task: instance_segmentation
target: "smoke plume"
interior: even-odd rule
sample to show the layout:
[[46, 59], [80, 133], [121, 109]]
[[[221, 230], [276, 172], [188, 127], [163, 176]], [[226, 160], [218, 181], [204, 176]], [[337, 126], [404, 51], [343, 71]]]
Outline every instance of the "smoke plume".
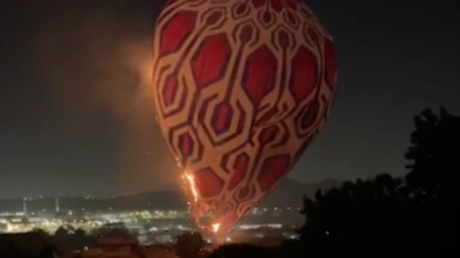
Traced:
[[[152, 100], [151, 69], [151, 52], [153, 25], [153, 14], [149, 11], [132, 10], [140, 6], [128, 5], [126, 1], [114, 1], [106, 2], [98, 8], [93, 1], [60, 1], [44, 8], [40, 28], [37, 32], [37, 50], [38, 72], [47, 83], [47, 96], [52, 101], [62, 117], [66, 117], [68, 121], [66, 130], [76, 130], [78, 134], [90, 134], [95, 130], [105, 130], [109, 134], [114, 134], [119, 140], [119, 151], [117, 157], [117, 168], [110, 180], [117, 180], [119, 186], [117, 190], [126, 192], [166, 188], [176, 185], [177, 172], [154, 123], [154, 106]], [[142, 19], [136, 15], [146, 15]]]

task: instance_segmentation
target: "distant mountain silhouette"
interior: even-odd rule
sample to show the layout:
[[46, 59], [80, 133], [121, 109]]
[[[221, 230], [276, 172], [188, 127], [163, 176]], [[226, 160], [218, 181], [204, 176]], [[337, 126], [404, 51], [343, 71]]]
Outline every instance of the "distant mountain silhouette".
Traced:
[[[70, 210], [100, 211], [135, 210], [149, 209], [170, 210], [184, 210], [187, 208], [185, 200], [181, 192], [175, 191], [152, 191], [129, 195], [124, 195], [107, 198], [66, 197], [59, 197], [59, 205], [61, 211]], [[302, 195], [313, 196], [318, 189], [328, 189], [341, 185], [340, 181], [329, 179], [315, 183], [305, 183], [288, 178], [285, 178], [264, 198], [258, 206], [261, 207], [297, 207], [302, 204]], [[27, 201], [27, 208], [28, 212], [36, 212], [46, 210], [49, 212], [55, 212], [55, 197], [46, 197], [38, 199]], [[8, 211], [15, 212], [23, 211], [23, 203], [22, 199], [0, 200], [0, 212], [4, 212]]]

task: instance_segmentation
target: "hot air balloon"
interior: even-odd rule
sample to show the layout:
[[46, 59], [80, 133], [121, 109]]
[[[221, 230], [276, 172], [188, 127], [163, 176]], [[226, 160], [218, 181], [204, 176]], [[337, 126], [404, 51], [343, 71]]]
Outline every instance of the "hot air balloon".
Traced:
[[182, 171], [182, 177], [194, 219], [203, 232], [227, 232], [243, 217], [287, 174], [322, 127], [329, 113], [335, 90], [337, 67], [335, 45], [331, 36], [321, 25], [310, 9], [301, 0], [170, 0], [163, 7], [156, 22], [153, 50], [154, 54], [153, 81], [156, 118], [163, 136]]

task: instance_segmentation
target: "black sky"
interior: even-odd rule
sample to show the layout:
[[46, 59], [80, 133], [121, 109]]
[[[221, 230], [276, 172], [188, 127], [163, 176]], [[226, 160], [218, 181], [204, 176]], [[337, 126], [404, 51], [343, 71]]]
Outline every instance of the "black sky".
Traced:
[[[0, 7], [0, 197], [89, 193], [103, 194], [151, 189], [171, 188], [177, 175], [153, 122], [153, 106], [149, 97], [148, 74], [153, 23], [162, 1], [144, 0], [89, 0], [73, 1], [51, 0], [30, 1], [26, 0], [2, 0]], [[381, 172], [389, 172], [399, 175], [405, 172], [403, 154], [409, 142], [409, 135], [412, 129], [412, 116], [424, 108], [444, 105], [454, 113], [460, 113], [460, 4], [455, 0], [430, 1], [426, 0], [309, 0], [308, 3], [335, 37], [339, 53], [339, 88], [336, 102], [326, 127], [289, 176], [304, 181], [316, 181], [326, 178], [352, 179], [371, 176]]]

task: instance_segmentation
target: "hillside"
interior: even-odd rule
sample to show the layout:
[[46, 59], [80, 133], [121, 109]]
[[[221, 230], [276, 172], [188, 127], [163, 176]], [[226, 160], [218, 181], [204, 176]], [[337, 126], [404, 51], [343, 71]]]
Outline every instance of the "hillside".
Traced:
[[[72, 210], [76, 211], [80, 210], [89, 211], [126, 210], [152, 209], [167, 210], [181, 210], [186, 209], [186, 202], [180, 192], [171, 191], [155, 192], [154, 191], [128, 195], [118, 196], [107, 198], [69, 197], [59, 197], [59, 204], [60, 210]], [[286, 207], [288, 206], [297, 207], [302, 204], [302, 195], [313, 196], [318, 189], [328, 189], [340, 185], [340, 182], [335, 180], [327, 180], [316, 183], [304, 183], [288, 178], [284, 178], [273, 190], [273, 191], [264, 198], [258, 206], [261, 207]], [[27, 208], [28, 212], [55, 212], [55, 197], [45, 197], [27, 201]], [[24, 210], [23, 201], [20, 199], [0, 199], [0, 212], [19, 212]]]

